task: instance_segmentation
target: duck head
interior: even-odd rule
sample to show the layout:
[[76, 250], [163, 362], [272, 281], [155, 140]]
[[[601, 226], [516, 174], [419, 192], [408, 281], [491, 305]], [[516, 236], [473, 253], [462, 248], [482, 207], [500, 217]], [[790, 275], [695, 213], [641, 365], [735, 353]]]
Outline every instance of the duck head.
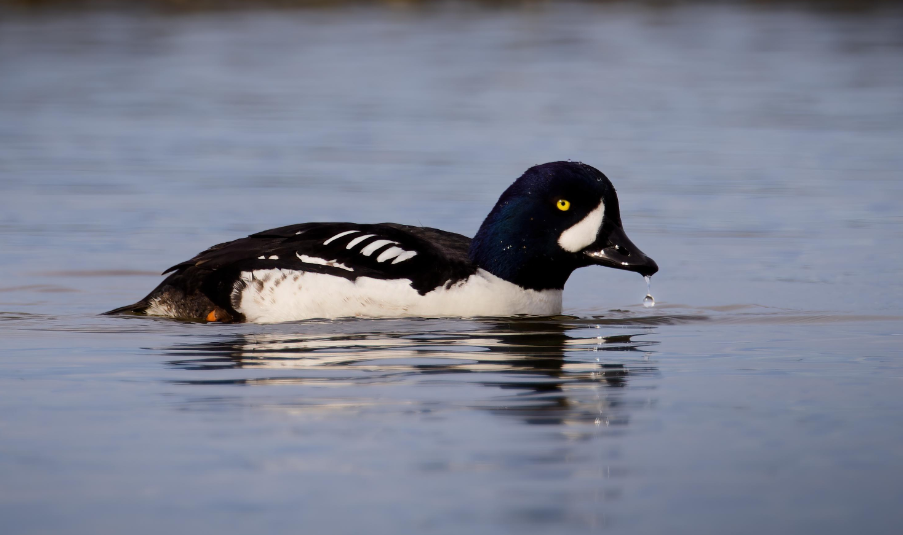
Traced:
[[630, 241], [622, 226], [617, 195], [614, 187], [605, 175], [591, 166], [576, 162], [553, 162], [531, 167], [503, 193], [473, 239], [470, 250], [470, 258], [475, 264], [501, 278], [525, 288], [534, 290], [561, 289], [574, 269], [591, 265], [599, 265], [636, 272], [648, 277], [658, 271], [657, 264]]

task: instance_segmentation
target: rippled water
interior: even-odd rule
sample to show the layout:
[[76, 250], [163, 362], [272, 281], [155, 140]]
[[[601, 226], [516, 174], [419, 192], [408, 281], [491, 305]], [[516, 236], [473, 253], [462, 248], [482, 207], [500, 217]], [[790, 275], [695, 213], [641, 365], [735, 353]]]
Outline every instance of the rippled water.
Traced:
[[[903, 523], [903, 360], [903, 216], [903, 36], [900, 12], [850, 14], [713, 6], [643, 9], [619, 5], [486, 10], [469, 7], [411, 10], [372, 8], [195, 14], [0, 12], [0, 519], [9, 533], [298, 533], [585, 533], [897, 533]], [[644, 309], [645, 282], [634, 274], [596, 268], [575, 273], [565, 292], [565, 316], [555, 318], [313, 321], [279, 325], [208, 325], [96, 314], [141, 297], [161, 279], [157, 273], [214, 243], [268, 228], [310, 220], [419, 223], [472, 235], [500, 192], [531, 164], [567, 157], [602, 168], [618, 188], [627, 233], [661, 267], [652, 284], [656, 307]]]

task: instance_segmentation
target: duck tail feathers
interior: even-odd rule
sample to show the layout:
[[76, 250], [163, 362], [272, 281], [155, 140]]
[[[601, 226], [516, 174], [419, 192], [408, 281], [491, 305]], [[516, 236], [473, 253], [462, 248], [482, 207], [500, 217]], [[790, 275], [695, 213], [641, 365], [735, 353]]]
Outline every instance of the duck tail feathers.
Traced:
[[149, 305], [148, 300], [144, 299], [136, 303], [116, 308], [102, 313], [101, 315], [133, 314], [144, 314]]

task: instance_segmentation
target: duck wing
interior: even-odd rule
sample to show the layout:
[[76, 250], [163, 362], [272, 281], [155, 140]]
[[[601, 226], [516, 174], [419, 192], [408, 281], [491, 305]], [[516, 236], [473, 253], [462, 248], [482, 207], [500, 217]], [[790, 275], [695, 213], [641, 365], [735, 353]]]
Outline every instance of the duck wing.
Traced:
[[137, 303], [113, 310], [107, 313], [144, 313], [153, 304], [169, 307], [171, 316], [186, 318], [204, 318], [210, 310], [217, 309], [238, 320], [240, 316], [233, 307], [231, 297], [242, 273], [263, 270], [290, 270], [319, 273], [356, 280], [359, 276], [387, 280], [406, 279], [421, 296], [443, 285], [447, 286], [471, 276], [477, 269], [469, 259], [470, 238], [433, 228], [408, 226], [390, 223], [372, 224], [338, 223], [306, 223], [267, 230], [236, 240], [215, 245], [186, 261], [175, 265], [165, 271], [170, 276], [145, 298]]
[[306, 223], [263, 231], [244, 238], [216, 245], [188, 260], [166, 270], [164, 274], [194, 267], [207, 270], [249, 271], [271, 269], [285, 269], [329, 274], [354, 280], [359, 277], [382, 279], [409, 279], [413, 288], [423, 295], [441, 285], [453, 283], [468, 277], [477, 271], [468, 256], [471, 239], [461, 235], [432, 228], [408, 226], [390, 223], [372, 224], [337, 223]]

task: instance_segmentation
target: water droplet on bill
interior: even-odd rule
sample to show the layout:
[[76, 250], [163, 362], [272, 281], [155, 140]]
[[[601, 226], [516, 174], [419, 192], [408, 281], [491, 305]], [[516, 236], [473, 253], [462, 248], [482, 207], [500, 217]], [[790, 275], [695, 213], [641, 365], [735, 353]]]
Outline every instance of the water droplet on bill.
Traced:
[[651, 276], [644, 276], [647, 286], [647, 294], [643, 300], [643, 306], [647, 308], [655, 307], [655, 301], [651, 293]]

